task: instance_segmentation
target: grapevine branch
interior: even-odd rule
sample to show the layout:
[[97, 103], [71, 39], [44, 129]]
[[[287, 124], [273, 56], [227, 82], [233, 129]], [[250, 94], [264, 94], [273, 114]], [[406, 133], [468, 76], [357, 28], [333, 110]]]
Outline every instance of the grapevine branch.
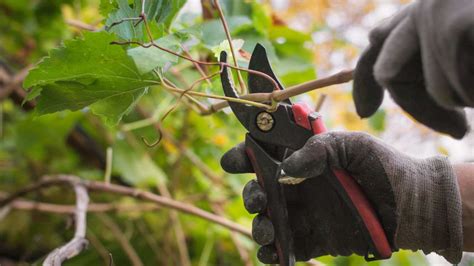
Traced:
[[60, 265], [65, 261], [79, 254], [83, 250], [85, 249], [88, 244], [86, 237], [86, 216], [88, 205], [89, 199], [88, 195], [87, 190], [78, 180], [74, 178], [70, 178], [67, 182], [73, 187], [76, 195], [76, 206], [74, 214], [75, 216], [75, 233], [73, 238], [69, 242], [62, 246], [54, 250], [48, 255], [43, 264], [43, 265], [48, 266], [56, 266]]
[[[233, 58], [234, 66], [238, 68], [238, 64], [237, 59], [230, 32], [228, 25], [221, 7], [219, 1], [220, 0], [214, 0], [214, 5], [217, 10], [226, 35], [227, 41], [228, 41], [231, 52]], [[242, 94], [247, 91], [241, 74], [240, 71], [237, 71], [238, 79], [240, 87], [240, 94]], [[274, 88], [277, 90], [278, 86]]]
[[209, 62], [197, 60], [192, 58], [185, 55], [180, 54], [171, 50], [156, 44], [154, 41], [149, 41], [151, 42], [147, 44], [137, 41], [113, 41], [109, 44], [116, 45], [132, 45], [132, 44], [140, 46], [144, 48], [149, 48], [154, 47], [161, 50], [174, 55], [185, 60], [201, 65], [216, 66], [224, 67], [228, 67], [232, 69], [242, 71], [261, 76], [270, 81], [272, 84], [275, 90], [279, 90], [278, 84], [273, 78], [265, 73], [258, 71], [246, 68], [235, 66], [225, 62]]
[[[129, 41], [123, 42], [117, 41], [111, 42], [111, 44], [126, 45], [134, 44], [139, 45], [145, 48], [155, 47], [161, 50], [169, 53], [181, 58], [200, 65], [218, 65], [221, 69], [226, 66], [232, 69], [244, 71], [258, 75], [262, 76], [267, 79], [273, 84], [274, 90], [278, 90], [279, 88], [278, 84], [273, 78], [266, 74], [262, 72], [249, 69], [245, 68], [238, 67], [235, 55], [233, 51], [232, 44], [228, 27], [218, 1], [219, 0], [213, 0], [219, 12], [222, 23], [229, 43], [232, 51], [235, 65], [231, 65], [225, 62], [205, 62], [193, 59], [192, 57], [178, 53], [166, 48], [162, 47], [155, 43], [151, 30], [148, 23], [146, 15], [144, 12], [145, 0], [141, 0], [142, 8], [142, 12], [138, 18], [128, 18], [128, 20], [133, 19], [139, 19], [136, 25], [137, 25], [141, 22], [143, 22], [149, 42], [149, 44], [145, 44], [140, 42], [134, 41]], [[123, 19], [115, 23], [122, 23], [127, 20]], [[240, 71], [238, 72], [239, 76], [239, 83], [241, 80]], [[109, 28], [109, 29], [117, 24], [112, 23]], [[244, 88], [243, 81], [241, 82], [242, 88]], [[178, 98], [181, 99], [182, 97]]]
[[0, 200], [0, 208], [5, 206], [11, 203], [15, 200], [31, 192], [39, 190], [48, 187], [69, 184], [72, 182], [77, 182], [90, 191], [94, 191], [120, 195], [134, 198], [155, 203], [167, 208], [174, 209], [181, 212], [196, 216], [222, 226], [228, 229], [242, 234], [248, 237], [252, 237], [250, 230], [225, 218], [203, 210], [192, 205], [169, 198], [157, 195], [153, 193], [146, 191], [129, 187], [113, 184], [107, 184], [103, 182], [87, 180], [83, 180], [73, 176], [65, 175], [58, 175], [60, 176], [46, 177], [40, 181], [24, 188]]
[[[337, 84], [347, 83], [353, 79], [353, 75], [354, 69], [340, 71], [333, 75], [323, 78], [310, 81], [305, 83], [290, 87], [284, 90], [273, 91], [272, 93], [257, 93], [247, 94], [240, 97], [240, 99], [252, 101], [257, 102], [279, 102], [287, 99], [307, 92]], [[208, 115], [218, 111], [228, 106], [228, 101], [220, 101], [210, 106], [207, 112], [206, 112], [201, 115]]]
[[[197, 105], [198, 113], [202, 115], [208, 115], [216, 112], [228, 106], [228, 101], [236, 102], [255, 106], [264, 109], [271, 110], [272, 106], [260, 104], [263, 102], [276, 103], [294, 96], [299, 95], [317, 89], [337, 84], [345, 83], [352, 80], [353, 70], [346, 70], [325, 78], [309, 81], [305, 83], [287, 88], [286, 90], [279, 90], [278, 84], [273, 78], [262, 72], [244, 68], [222, 62], [210, 62], [193, 59], [186, 50], [184, 55], [160, 46], [155, 43], [143, 9], [146, 0], [142, 0], [142, 12], [139, 17], [134, 19], [144, 23], [149, 41], [148, 45], [137, 41], [117, 41], [111, 42], [111, 44], [122, 45], [130, 45], [134, 44], [146, 48], [154, 47], [161, 50], [193, 63], [203, 77], [197, 82], [201, 82], [204, 78], [208, 83], [211, 75], [206, 76], [200, 65], [215, 65], [221, 68], [225, 66], [229, 68], [246, 72], [261, 76], [270, 81], [276, 90], [266, 95], [262, 94], [247, 94], [242, 96], [238, 99], [235, 98], [195, 92], [191, 91], [192, 88], [184, 89], [180, 89], [175, 86], [169, 86], [169, 84], [162, 84], [166, 89], [179, 94], [178, 101], [182, 99], [183, 95], [192, 102]], [[193, 98], [188, 96], [189, 94], [200, 97], [219, 99], [223, 100], [207, 107], [207, 108]], [[226, 22], [219, 4], [218, 0], [214, 0], [214, 3], [219, 12], [224, 29], [230, 45], [232, 44], [229, 31]], [[128, 21], [123, 19], [109, 26], [109, 30], [112, 26]], [[236, 58], [233, 53], [233, 58]]]
[[[28, 211], [34, 211], [50, 213], [61, 214], [74, 214], [76, 210], [76, 206], [74, 205], [55, 204], [49, 203], [32, 201], [23, 199], [16, 199], [8, 205], [13, 209]], [[149, 203], [134, 204], [124, 203], [115, 204], [117, 203], [90, 203], [88, 206], [87, 211], [92, 213], [99, 212], [138, 212], [155, 211], [161, 208], [155, 204]], [[0, 192], [0, 198], [5, 198], [6, 192]]]

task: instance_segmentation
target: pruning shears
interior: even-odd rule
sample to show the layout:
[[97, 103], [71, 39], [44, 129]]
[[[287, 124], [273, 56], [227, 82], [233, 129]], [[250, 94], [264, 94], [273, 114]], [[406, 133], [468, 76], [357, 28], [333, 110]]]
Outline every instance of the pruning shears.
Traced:
[[[292, 104], [289, 98], [279, 103], [273, 111], [263, 110], [257, 107], [229, 101], [229, 105], [237, 118], [248, 131], [245, 141], [245, 149], [256, 173], [258, 182], [264, 189], [267, 195], [267, 207], [266, 214], [272, 222], [275, 230], [275, 243], [280, 265], [290, 266], [295, 264], [292, 236], [288, 222], [288, 213], [285, 198], [284, 181], [289, 179], [282, 172], [280, 165], [282, 161], [294, 152], [302, 147], [311, 136], [325, 132], [326, 128], [319, 113], [313, 111], [303, 103]], [[328, 175], [328, 181], [352, 212], [354, 218], [353, 222], [357, 223], [359, 229], [363, 234], [368, 246], [366, 260], [372, 260], [390, 258], [392, 251], [382, 226], [373, 207], [355, 180], [346, 172], [342, 170], [333, 170], [331, 175]], [[273, 72], [264, 47], [258, 43], [252, 54], [249, 65], [249, 69], [265, 73], [276, 81], [281, 91], [283, 87]], [[274, 83], [261, 75], [249, 73], [248, 78], [248, 87], [249, 93], [271, 93], [274, 89]], [[224, 92], [227, 97], [239, 98], [234, 88], [231, 75], [226, 65], [222, 63], [221, 80]], [[226, 51], [220, 53], [220, 62], [225, 63], [227, 59]]]

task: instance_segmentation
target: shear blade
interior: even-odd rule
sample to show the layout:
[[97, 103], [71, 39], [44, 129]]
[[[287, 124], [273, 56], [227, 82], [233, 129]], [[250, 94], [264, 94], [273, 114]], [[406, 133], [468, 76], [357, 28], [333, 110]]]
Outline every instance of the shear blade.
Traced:
[[[270, 64], [267, 54], [266, 49], [261, 44], [257, 43], [252, 53], [249, 65], [249, 69], [261, 72], [266, 74], [275, 80], [278, 86], [281, 91], [283, 87], [274, 73]], [[248, 78], [248, 88], [250, 93], [271, 93], [275, 89], [273, 83], [265, 77], [253, 73], [249, 73]], [[285, 100], [286, 103], [291, 104], [290, 100]]]
[[[250, 121], [253, 107], [248, 106], [244, 104], [228, 101], [230, 107], [243, 126], [249, 129], [249, 124], [252, 122]], [[234, 83], [232, 78], [232, 74], [229, 70], [227, 66], [222, 65], [222, 70], [220, 75], [221, 77], [221, 81], [225, 96], [235, 98], [240, 98], [235, 90]], [[223, 50], [220, 55], [220, 63], [227, 63], [227, 53]]]

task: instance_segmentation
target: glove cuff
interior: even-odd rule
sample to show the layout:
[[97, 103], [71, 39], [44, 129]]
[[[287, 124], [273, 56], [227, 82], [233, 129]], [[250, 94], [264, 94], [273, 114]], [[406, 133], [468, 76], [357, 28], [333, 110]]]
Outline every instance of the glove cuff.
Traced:
[[[444, 243], [437, 242], [438, 245], [448, 245], [447, 247], [434, 250], [437, 253], [442, 256], [451, 263], [455, 264], [459, 263], [462, 257], [463, 241], [462, 218], [462, 206], [460, 192], [456, 176], [453, 167], [447, 158], [443, 156], [439, 156], [431, 159], [433, 167], [438, 174], [437, 177], [440, 183], [439, 193], [441, 196], [434, 197], [435, 200], [444, 200], [444, 204], [439, 206], [446, 209], [434, 210], [433, 223], [443, 219], [445, 220], [446, 227], [442, 229], [439, 233], [445, 236], [440, 236], [439, 241], [444, 241]], [[437, 234], [438, 230], [431, 233]]]
[[434, 251], [451, 263], [456, 264], [461, 260], [463, 243], [462, 224], [462, 209], [460, 193], [454, 170], [446, 157], [438, 156], [406, 164], [401, 171], [404, 175], [398, 176], [408, 182], [394, 190], [398, 205], [399, 220], [396, 241], [399, 248], [412, 250], [421, 249], [426, 254]]

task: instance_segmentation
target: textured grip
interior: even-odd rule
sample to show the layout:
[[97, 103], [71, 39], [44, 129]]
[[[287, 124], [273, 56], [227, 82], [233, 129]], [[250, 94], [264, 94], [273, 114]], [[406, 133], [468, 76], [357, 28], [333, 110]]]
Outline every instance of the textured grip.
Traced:
[[[336, 190], [343, 200], [350, 208], [361, 227], [371, 248], [367, 253], [371, 252], [374, 257], [370, 259], [366, 253], [366, 260], [383, 259], [391, 257], [392, 251], [387, 239], [386, 235], [374, 209], [365, 195], [363, 191], [354, 178], [349, 175], [346, 171], [333, 169], [333, 173], [336, 178], [329, 177], [328, 180]], [[298, 125], [311, 130], [315, 135], [327, 132], [320, 116], [311, 111], [311, 109], [304, 104], [294, 104], [292, 109], [295, 121]]]
[[268, 200], [267, 205], [266, 214], [271, 220], [275, 230], [275, 246], [277, 250], [280, 266], [293, 266], [295, 263], [295, 258], [293, 248], [293, 241], [288, 222], [288, 215], [284, 193], [278, 181], [281, 172], [280, 163], [274, 160], [249, 134], [247, 134], [245, 144], [247, 154], [252, 164], [260, 186], [264, 188]]

